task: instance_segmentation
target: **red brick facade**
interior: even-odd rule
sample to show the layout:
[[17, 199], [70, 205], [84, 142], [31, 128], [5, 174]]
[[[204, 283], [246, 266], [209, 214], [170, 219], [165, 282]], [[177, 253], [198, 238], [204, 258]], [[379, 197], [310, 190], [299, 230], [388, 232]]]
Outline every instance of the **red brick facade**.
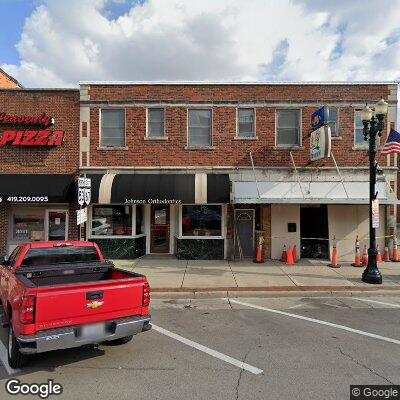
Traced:
[[[127, 167], [204, 166], [218, 166], [233, 167], [250, 165], [249, 152], [252, 152], [256, 166], [265, 167], [287, 167], [291, 165], [289, 150], [275, 147], [275, 118], [276, 108], [300, 107], [302, 118], [302, 146], [291, 149], [296, 163], [300, 167], [310, 166], [309, 154], [310, 115], [323, 104], [340, 104], [340, 138], [332, 140], [332, 149], [339, 166], [367, 166], [367, 152], [362, 150], [354, 150], [354, 110], [366, 102], [374, 103], [381, 97], [388, 98], [389, 90], [387, 85], [152, 85], [88, 85], [88, 94], [90, 99], [83, 102], [81, 106], [90, 105], [90, 152], [89, 163], [91, 167], [123, 166]], [[126, 149], [98, 149], [100, 141], [99, 132], [99, 109], [108, 105], [119, 106], [126, 109]], [[187, 107], [202, 108], [213, 108], [213, 150], [187, 150]], [[156, 107], [158, 102], [165, 108], [166, 118], [165, 132], [168, 139], [163, 141], [145, 140], [146, 130], [146, 107]], [[254, 105], [256, 112], [256, 140], [240, 140], [236, 139], [236, 108], [242, 105], [248, 107]], [[328, 159], [312, 163], [313, 167], [334, 167], [332, 160]]]
[[[0, 147], [0, 174], [66, 174], [77, 175], [79, 170], [79, 90], [16, 89], [8, 90], [4, 89], [0, 91], [0, 112], [15, 116], [35, 116], [44, 113], [54, 118], [54, 125], [48, 129], [65, 131], [65, 140], [62, 145], [54, 147], [28, 147], [7, 145]], [[3, 202], [0, 206], [0, 254], [4, 254], [6, 250], [8, 231], [8, 213], [10, 206]], [[70, 204], [69, 209], [70, 218], [69, 223], [69, 239], [77, 239], [78, 235], [75, 223], [75, 206]]]
[[44, 147], [26, 147], [6, 146], [0, 147], [0, 174], [34, 173], [41, 174], [49, 173], [56, 174], [72, 174], [77, 173], [79, 165], [78, 151], [79, 141], [79, 92], [75, 90], [32, 90], [18, 89], [16, 90], [0, 90], [0, 112], [15, 116], [35, 116], [44, 113], [54, 118], [54, 124], [50, 129], [55, 130], [65, 130], [65, 142], [60, 146], [48, 148]]

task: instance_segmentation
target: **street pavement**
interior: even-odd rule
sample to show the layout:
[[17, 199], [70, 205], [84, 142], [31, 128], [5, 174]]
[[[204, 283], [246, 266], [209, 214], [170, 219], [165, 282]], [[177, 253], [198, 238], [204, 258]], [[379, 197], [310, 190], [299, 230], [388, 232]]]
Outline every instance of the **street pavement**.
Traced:
[[[369, 290], [378, 288], [362, 282], [361, 277], [365, 267], [357, 268], [347, 263], [338, 268], [331, 268], [328, 261], [303, 259], [294, 265], [288, 266], [278, 261], [269, 260], [261, 264], [254, 263], [250, 260], [239, 261], [217, 260], [179, 260], [172, 256], [165, 257], [157, 256], [148, 256], [135, 260], [114, 260], [115, 265], [119, 268], [137, 272], [146, 275], [154, 292], [186, 291], [191, 292], [222, 289], [233, 291], [238, 291], [254, 288], [272, 290], [303, 290], [303, 288], [325, 290], [339, 288], [345, 288], [357, 290]], [[386, 262], [379, 265], [383, 278], [383, 285], [379, 285], [379, 289], [400, 290], [400, 263]]]
[[[72, 399], [261, 399], [349, 399], [349, 384], [400, 384], [400, 327], [399, 323], [400, 297], [393, 295], [380, 296], [376, 295], [261, 298], [152, 299], [152, 315], [155, 329], [137, 336], [128, 344], [120, 346], [100, 345], [41, 354], [34, 357], [29, 367], [21, 371], [8, 370], [0, 363], [0, 399], [33, 398], [29, 396], [10, 396], [5, 393], [5, 382], [12, 377], [28, 382], [42, 383], [52, 378], [63, 386], [63, 395], [50, 398]], [[3, 364], [6, 342], [6, 330], [1, 328], [0, 357]]]

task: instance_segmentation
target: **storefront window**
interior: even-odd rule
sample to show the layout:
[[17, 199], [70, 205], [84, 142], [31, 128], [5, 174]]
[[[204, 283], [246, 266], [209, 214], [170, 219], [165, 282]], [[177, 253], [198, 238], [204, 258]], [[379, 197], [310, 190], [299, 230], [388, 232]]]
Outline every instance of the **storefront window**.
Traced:
[[41, 241], [45, 240], [45, 214], [44, 210], [27, 210], [25, 211], [18, 211], [13, 214], [13, 240], [22, 241]]
[[222, 206], [218, 205], [184, 205], [182, 208], [182, 236], [222, 236]]
[[120, 206], [93, 206], [91, 230], [93, 236], [132, 236], [132, 207], [130, 206], [118, 205]]

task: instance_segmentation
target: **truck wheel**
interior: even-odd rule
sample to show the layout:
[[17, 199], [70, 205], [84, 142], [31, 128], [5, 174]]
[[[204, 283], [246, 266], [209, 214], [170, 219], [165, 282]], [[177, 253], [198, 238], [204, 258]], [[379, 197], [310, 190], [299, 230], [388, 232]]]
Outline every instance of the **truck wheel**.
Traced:
[[125, 344], [131, 341], [133, 337], [133, 335], [129, 335], [131, 336], [128, 336], [113, 340], [109, 341], [107, 342], [111, 344], [120, 345]]
[[27, 357], [21, 353], [19, 349], [20, 347], [12, 328], [11, 321], [10, 322], [8, 340], [8, 363], [11, 368], [16, 369], [21, 368], [25, 366], [27, 362]]

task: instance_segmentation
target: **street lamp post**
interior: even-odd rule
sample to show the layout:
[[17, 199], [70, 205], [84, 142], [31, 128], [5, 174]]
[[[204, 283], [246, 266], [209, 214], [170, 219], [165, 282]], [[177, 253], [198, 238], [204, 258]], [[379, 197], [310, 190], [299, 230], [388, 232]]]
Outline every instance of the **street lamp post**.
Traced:
[[382, 99], [375, 104], [375, 108], [374, 112], [367, 104], [361, 112], [361, 117], [364, 128], [363, 127], [364, 140], [369, 140], [369, 165], [370, 169], [369, 196], [369, 236], [370, 242], [368, 252], [368, 264], [362, 275], [362, 281], [371, 284], [382, 284], [382, 276], [378, 268], [376, 258], [377, 254], [376, 245], [376, 231], [373, 222], [373, 215], [372, 205], [378, 194], [376, 191], [376, 174], [377, 170], [376, 153], [376, 143], [377, 135], [380, 137], [384, 128], [383, 118], [387, 113], [387, 103]]

